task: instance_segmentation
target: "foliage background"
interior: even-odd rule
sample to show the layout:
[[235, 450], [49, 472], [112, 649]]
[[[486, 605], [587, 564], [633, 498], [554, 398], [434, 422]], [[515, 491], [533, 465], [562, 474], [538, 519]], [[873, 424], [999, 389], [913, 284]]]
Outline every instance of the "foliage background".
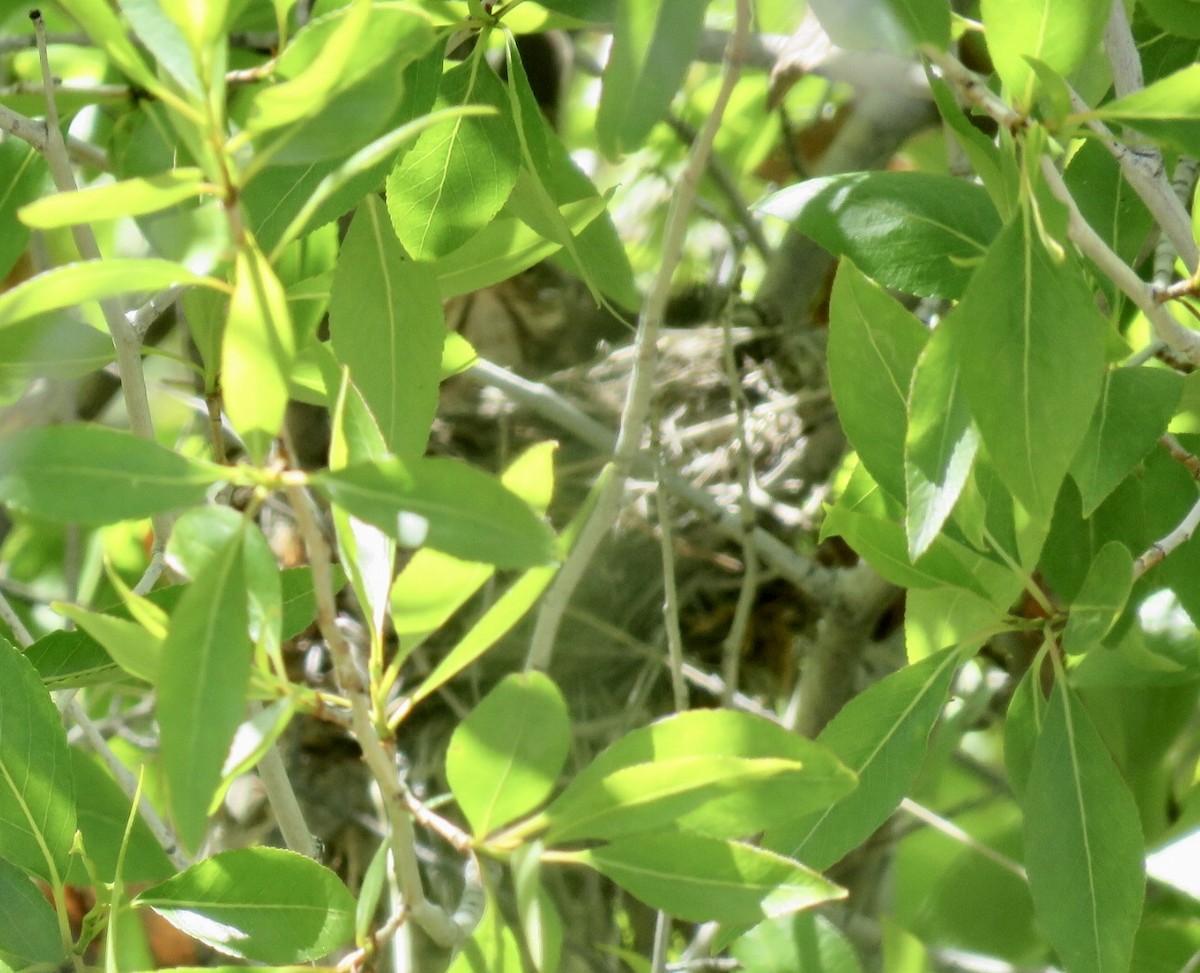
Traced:
[[[742, 967], [752, 970], [1179, 970], [1199, 957], [1194, 868], [1197, 669], [1195, 335], [1196, 5], [1190, 0], [938, 3], [633, 2], [261, 4], [67, 0], [43, 11], [50, 44], [39, 51], [22, 8], [0, 3], [0, 148], [1, 380], [0, 497], [6, 504], [0, 669], [0, 962], [13, 969], [143, 969], [224, 961], [455, 970]], [[170, 960], [164, 929], [187, 934]]]

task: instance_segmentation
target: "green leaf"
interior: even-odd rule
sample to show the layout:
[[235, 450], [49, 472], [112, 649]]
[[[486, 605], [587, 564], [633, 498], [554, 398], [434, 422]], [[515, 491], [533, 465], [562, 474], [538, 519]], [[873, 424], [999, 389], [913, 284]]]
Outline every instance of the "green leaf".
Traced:
[[[463, 561], [427, 547], [416, 552], [395, 579], [390, 592], [390, 607], [393, 626], [405, 651], [439, 628], [480, 589], [495, 572], [494, 565]], [[549, 505], [554, 485], [553, 458], [557, 443], [545, 442], [532, 446], [518, 457], [501, 476], [501, 483], [524, 500], [536, 511], [543, 514]], [[438, 665], [449, 662], [453, 652]]]
[[1070, 473], [1079, 488], [1083, 503], [1083, 514], [1088, 517], [1154, 447], [1174, 414], [1183, 389], [1183, 378], [1174, 372], [1159, 368], [1139, 367], [1113, 369], [1105, 374], [1101, 394], [1082, 442], [1070, 466]]
[[1135, 92], [1099, 108], [1094, 114], [1104, 120], [1121, 122], [1165, 145], [1190, 154], [1200, 154], [1200, 64], [1192, 64]]
[[1124, 610], [1134, 582], [1132, 555], [1124, 545], [1115, 540], [1102, 546], [1093, 558], [1082, 586], [1072, 603], [1067, 624], [1062, 637], [1063, 651], [1071, 654], [1081, 654], [1096, 646], [1109, 632]]
[[238, 250], [235, 274], [235, 283], [222, 343], [221, 386], [225, 411], [234, 428], [242, 438], [254, 462], [261, 464], [282, 425], [288, 396], [287, 380], [295, 354], [293, 328], [283, 288], [267, 260], [256, 246], [248, 244]]
[[1088, 57], [1094, 55], [1109, 16], [1109, 8], [1089, 0], [982, 0], [980, 10], [986, 31], [989, 54], [1001, 79], [1021, 106], [1030, 107], [1038, 90], [1038, 78], [1026, 58], [1035, 58], [1060, 75], [1067, 76], [1081, 66]]
[[437, 407], [441, 353], [446, 330], [435, 273], [427, 267], [407, 260], [387, 219], [382, 201], [369, 196], [360, 206], [341, 249], [331, 291], [329, 311], [332, 347], [340, 363], [349, 367], [352, 380], [369, 405], [390, 450], [405, 459], [422, 456]]
[[0, 142], [0, 225], [6, 226], [6, 232], [0, 236], [0, 275], [7, 276], [28, 244], [30, 236], [29, 229], [19, 222], [16, 216], [18, 209], [36, 198], [47, 171], [41, 155], [31, 146], [15, 138], [7, 138]]
[[218, 282], [194, 273], [182, 265], [171, 261], [151, 258], [111, 258], [103, 260], [77, 262], [45, 270], [0, 295], [0, 328], [46, 312], [126, 294], [156, 291], [178, 284], [221, 286]]
[[197, 196], [204, 192], [203, 173], [197, 168], [182, 167], [153, 177], [134, 178], [72, 192], [58, 193], [38, 200], [23, 207], [17, 215], [28, 226], [44, 229], [153, 213]]
[[244, 715], [251, 649], [243, 548], [244, 532], [239, 530], [219, 547], [186, 591], [172, 615], [157, 686], [157, 712], [161, 733], [161, 757], [177, 829], [184, 844], [191, 849], [198, 847], [204, 835], [210, 798], [217, 788], [230, 743]]
[[907, 500], [905, 524], [909, 558], [915, 561], [929, 549], [952, 511], [967, 481], [978, 448], [979, 436], [972, 423], [949, 329], [940, 326], [928, 341], [915, 366], [908, 397], [908, 418], [904, 454]]
[[828, 349], [828, 369], [831, 389], [845, 433], [874, 479], [897, 500], [905, 497], [905, 464], [904, 447], [907, 423], [907, 404], [911, 376], [930, 334], [915, 318], [865, 276], [849, 261], [842, 261], [831, 295]]
[[1016, 211], [1019, 188], [1019, 177], [1016, 162], [1012, 155], [1001, 151], [988, 136], [975, 126], [958, 102], [954, 93], [942, 78], [930, 78], [930, 87], [941, 115], [983, 184], [1001, 218], [1006, 219]]
[[32, 665], [12, 646], [0, 640], [0, 857], [57, 885], [65, 874], [76, 823], [76, 809], [65, 730], [60, 716]]
[[904, 528], [893, 520], [855, 512], [845, 508], [839, 504], [828, 510], [822, 529], [822, 536], [840, 536], [886, 579], [899, 586], [913, 588], [934, 588], [947, 585], [966, 589], [986, 598], [988, 593], [980, 583], [975, 571], [959, 557], [961, 548], [946, 538], [935, 538], [925, 552], [915, 560], [910, 560]]
[[765, 846], [784, 850], [816, 869], [825, 870], [867, 838], [894, 812], [917, 776], [924, 760], [927, 739], [942, 709], [961, 654], [954, 647], [891, 674], [849, 701], [816, 739], [858, 775], [859, 788], [831, 806], [768, 832], [764, 840]]
[[581, 771], [545, 812], [549, 841], [628, 834], [672, 823], [679, 828], [721, 838], [746, 836], [798, 815], [826, 807], [853, 789], [853, 776], [823, 748], [764, 719], [735, 711], [702, 710], [680, 713], [624, 735]]
[[1103, 973], [1129, 970], [1135, 934], [1139, 924], [1145, 890], [1142, 835], [1136, 804], [1097, 732], [1080, 703], [1060, 684], [1050, 701], [1036, 745], [1023, 803], [1026, 864], [1037, 920], [1058, 953], [1066, 973]]
[[26, 874], [5, 860], [0, 859], [0, 925], [0, 953], [23, 960], [26, 964], [46, 964], [57, 967], [65, 958], [65, 950], [54, 909]]
[[[398, 153], [428, 128], [460, 115], [488, 113], [482, 106], [460, 106], [434, 112], [406, 122], [378, 137], [344, 161], [333, 166], [311, 163], [304, 167], [273, 167], [267, 171], [277, 177], [260, 188], [275, 190], [266, 194], [268, 204], [273, 204], [270, 216], [281, 220], [291, 207], [280, 208], [278, 204], [280, 195], [304, 200], [273, 246], [274, 252], [345, 211], [379, 185], [393, 166]], [[288, 174], [301, 176], [299, 182], [288, 180]], [[267, 232], [274, 233], [269, 222]]]
[[[102, 880], [114, 880], [131, 810], [131, 801], [96, 758], [71, 747], [71, 773], [74, 783], [78, 808], [78, 827], [83, 836], [87, 854], [94, 861]], [[127, 883], [160, 881], [174, 874], [175, 868], [141, 817], [135, 815], [131, 834], [124, 853], [121, 877]], [[73, 860], [66, 880], [72, 884], [88, 886], [91, 882], [80, 861]]]
[[[332, 513], [340, 560], [346, 567], [350, 582], [364, 614], [374, 647], [380, 644], [395, 566], [396, 542], [383, 531], [352, 516], [339, 506], [334, 506]], [[388, 452], [387, 444], [374, 418], [356, 387], [347, 380], [342, 385], [334, 411], [329, 463], [330, 469], [340, 469], [350, 462], [361, 462], [384, 458]]]
[[[810, 8], [834, 44], [847, 49], [877, 52], [881, 50], [899, 54], [910, 54], [914, 43], [923, 38], [944, 49], [948, 36], [949, 21], [945, 3], [937, 0], [814, 0]], [[933, 34], [926, 39], [925, 33]]]
[[379, 62], [359, 58], [359, 42], [367, 27], [372, 5], [366, 0], [353, 0], [342, 9], [314, 20], [299, 31], [279, 58], [275, 74], [284, 81], [255, 91], [244, 124], [246, 134], [252, 135], [288, 125], [315, 114], [339, 91], [349, 87]]
[[67, 0], [62, 5], [86, 32], [90, 42], [99, 47], [116, 68], [140, 87], [151, 93], [161, 97], [166, 90], [162, 81], [146, 64], [142, 56], [129, 37], [127, 29], [110, 4], [102, 0]]
[[554, 901], [541, 880], [541, 857], [543, 849], [539, 842], [533, 842], [515, 850], [510, 858], [520, 924], [535, 970], [539, 973], [552, 973], [560, 968], [563, 941], [563, 922]]
[[600, 148], [610, 158], [639, 148], [655, 124], [664, 117], [687, 72], [698, 48], [707, 5], [706, 0], [618, 0], [612, 45], [602, 79], [601, 94], [596, 123]]
[[527, 571], [498, 598], [423, 680], [411, 697], [414, 704], [427, 697], [465, 669], [498, 643], [525, 615], [534, 605], [556, 575], [560, 565], [552, 564], [533, 568]]
[[[639, 306], [639, 296], [627, 254], [610, 215], [606, 211], [582, 228], [573, 225], [567, 214], [571, 204], [601, 199], [594, 183], [579, 168], [540, 107], [525, 70], [515, 38], [510, 33], [506, 50], [510, 103], [518, 125], [524, 166], [506, 208], [544, 236], [565, 247], [552, 258], [574, 276], [584, 281], [599, 304], [603, 293], [625, 309]], [[522, 183], [534, 183], [534, 220], [529, 206], [523, 205]]]
[[197, 578], [208, 564], [232, 538], [240, 534], [243, 538], [244, 578], [249, 599], [249, 628], [252, 639], [273, 655], [279, 648], [282, 616], [282, 596], [276, 559], [260, 529], [252, 524], [248, 525], [242, 514], [229, 507], [205, 506], [186, 511], [175, 523], [167, 547], [167, 557], [173, 568], [190, 577]]
[[37, 671], [47, 689], [52, 691], [116, 681], [123, 677], [124, 672], [98, 642], [82, 631], [52, 631], [36, 641], [26, 649], [25, 656]]
[[158, 0], [119, 0], [119, 4], [135, 35], [160, 67], [160, 73], [168, 75], [175, 81], [178, 88], [195, 104], [204, 96], [204, 87], [197, 73], [193, 49], [186, 36], [181, 32], [179, 24], [166, 15]]
[[1042, 694], [1042, 681], [1039, 673], [1030, 667], [1020, 679], [1009, 703], [1004, 724], [1004, 758], [1010, 784], [1018, 800], [1024, 800], [1035, 748], [1042, 728], [1046, 701]]
[[460, 116], [426, 130], [389, 176], [387, 183], [388, 208], [397, 234], [408, 253], [419, 259], [433, 259], [448, 254], [465, 243], [494, 218], [510, 194], [518, 172], [520, 153], [506, 94], [498, 78], [482, 58], [475, 56], [443, 74], [439, 100], [451, 106], [476, 102], [496, 109], [496, 116]]
[[1105, 323], [1096, 310], [1091, 290], [1073, 259], [1057, 265], [1039, 244], [1031, 230], [1015, 220], [999, 235], [960, 302], [942, 326], [953, 327], [964, 387], [981, 439], [1002, 481], [1036, 520], [1048, 520], [1069, 465], [1085, 435], [1104, 380]]
[[894, 17], [906, 30], [913, 43], [929, 43], [942, 50], [946, 49], [950, 40], [950, 4], [944, 0], [886, 0], [886, 5]]
[[64, 379], [78, 378], [107, 366], [116, 357], [112, 339], [106, 334], [63, 313], [52, 312], [46, 315], [40, 315], [0, 329], [0, 380], [17, 381], [37, 377]]
[[[442, 300], [483, 289], [511, 278], [560, 250], [562, 245], [558, 242], [550, 240], [515, 217], [500, 217], [473, 236], [462, 246], [434, 262], [433, 267]], [[605, 200], [598, 196], [567, 204], [561, 208], [563, 220], [573, 233], [579, 233], [606, 212]]]
[[570, 727], [566, 704], [555, 683], [539, 672], [509, 675], [499, 682], [457, 727], [451, 737], [446, 759], [446, 773], [450, 788], [476, 836], [482, 837], [537, 807], [551, 792], [563, 767], [570, 743]]
[[757, 925], [730, 945], [730, 954], [744, 969], [762, 973], [863, 973], [853, 946], [830, 919], [815, 913], [802, 913], [797, 915], [768, 920]]
[[522, 953], [515, 936], [504, 921], [504, 917], [493, 896], [488, 894], [482, 919], [470, 938], [462, 947], [448, 969], [447, 973], [515, 973], [524, 969]]
[[463, 559], [491, 563], [498, 567], [530, 567], [548, 562], [553, 556], [552, 535], [546, 525], [525, 504], [492, 477], [465, 464], [445, 459], [424, 459], [405, 464], [396, 458], [370, 463], [362, 463], [313, 477], [313, 484], [355, 516], [378, 527], [404, 545], [413, 547], [425, 545]]
[[187, 934], [228, 955], [266, 964], [302, 963], [322, 958], [349, 940], [354, 931], [355, 900], [336, 875], [318, 863], [299, 854], [275, 848], [257, 847], [221, 852], [194, 865], [170, 879], [139, 894], [133, 904], [151, 908]]
[[[311, 570], [308, 566], [284, 569], [280, 574], [282, 603], [281, 639], [290, 639], [301, 633], [312, 623], [316, 616], [316, 603]], [[333, 586], [335, 593], [341, 590], [346, 581], [345, 574], [339, 565], [333, 565]]]
[[768, 197], [755, 208], [793, 222], [796, 228], [836, 256], [846, 256], [874, 280], [887, 287], [922, 296], [958, 297], [1001, 226], [984, 188], [961, 179], [919, 172], [855, 173], [805, 181]]
[[157, 680], [161, 668], [162, 654], [162, 641], [138, 623], [108, 614], [90, 611], [79, 606], [55, 602], [51, 607], [65, 617], [72, 620], [104, 649], [109, 659], [114, 662], [126, 673], [138, 679], [153, 683]]
[[200, 501], [209, 487], [225, 475], [219, 467], [195, 461], [125, 432], [92, 425], [72, 425], [25, 431], [0, 437], [0, 498], [37, 516], [56, 521], [101, 524], [145, 517]]
[[575, 860], [592, 867], [653, 908], [660, 909], [681, 920], [699, 922], [750, 923], [786, 915], [846, 896], [845, 890], [790, 859], [748, 845], [683, 833], [662, 832], [628, 838], [575, 854]]
[[[774, 758], [697, 756], [671, 759], [663, 758], [611, 772], [595, 789], [573, 790], [545, 812], [550, 827], [545, 840], [556, 843], [590, 839], [613, 839], [658, 830], [686, 819], [687, 830], [721, 838], [742, 838], [796, 815], [787, 798], [801, 792], [810, 800], [824, 798], [830, 803], [851, 785], [850, 775], [819, 781], [823, 786], [817, 794], [811, 793], [812, 774], [798, 761]], [[712, 803], [723, 803], [720, 815], [713, 813]]]

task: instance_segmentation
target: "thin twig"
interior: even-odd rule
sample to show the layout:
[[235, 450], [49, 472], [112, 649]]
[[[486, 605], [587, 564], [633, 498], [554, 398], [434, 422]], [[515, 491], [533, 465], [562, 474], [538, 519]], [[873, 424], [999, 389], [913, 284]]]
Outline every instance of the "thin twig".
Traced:
[[725, 685], [722, 704], [729, 707], [738, 687], [741, 660], [749, 627], [751, 612], [756, 601], [760, 568], [754, 537], [755, 517], [751, 491], [753, 478], [751, 445], [747, 429], [747, 412], [745, 396], [734, 355], [729, 308], [725, 307], [722, 318], [724, 336], [722, 359], [733, 406], [736, 425], [735, 462], [739, 483], [739, 506], [743, 567], [741, 582], [732, 621], [722, 647], [722, 672]]
[[1200, 363], [1200, 335], [1178, 322], [1163, 305], [1157, 301], [1152, 289], [1113, 251], [1084, 218], [1060, 173], [1048, 157], [1040, 159], [1041, 171], [1052, 194], [1068, 208], [1068, 234], [1073, 242], [1130, 298], [1149, 320], [1156, 336], [1171, 348], [1191, 361]]
[[[614, 448], [615, 437], [609, 429], [587, 415], [549, 386], [524, 379], [496, 364], [482, 359], [464, 374], [476, 381], [497, 388], [514, 401], [529, 408], [605, 454]], [[797, 552], [766, 530], [755, 527], [754, 542], [760, 556], [767, 566], [813, 599], [820, 601], [833, 592], [836, 582], [836, 572]], [[643, 450], [638, 455], [635, 472], [646, 477], [657, 476], [668, 490], [711, 518], [729, 538], [739, 540], [744, 530], [739, 515], [725, 508], [706, 492], [669, 467], [664, 466], [656, 474], [654, 453]]]
[[[1174, 551], [1191, 539], [1200, 524], [1200, 499], [1198, 499], [1174, 529], [1153, 543], [1133, 561], [1133, 577], [1135, 581], [1163, 561]], [[1200, 482], [1200, 458], [1183, 447], [1173, 435], [1165, 434], [1159, 440], [1175, 460], [1185, 467], [1194, 479]]]
[[674, 710], [683, 713], [689, 706], [687, 686], [683, 670], [684, 664], [674, 552], [672, 521], [669, 499], [659, 477], [654, 494], [659, 530], [660, 547], [663, 569], [664, 594], [663, 613], [667, 650], [667, 663], [671, 681]]
[[[315, 860], [320, 858], [319, 847], [306, 820], [279, 750], [278, 744], [270, 746], [257, 765], [258, 775], [286, 846], [290, 849]], [[252, 712], [262, 712], [261, 703], [254, 702], [252, 706]]]
[[328, 647], [339, 689], [350, 702], [353, 732], [377, 786], [388, 822], [393, 865], [402, 895], [410, 915], [435, 942], [448, 947], [461, 941], [462, 931], [441, 908], [426, 898], [418, 864], [415, 835], [405, 800], [396, 762], [387, 752], [372, 719], [367, 690], [350, 646], [337, 623], [337, 612], [332, 581], [330, 548], [318, 524], [312, 501], [302, 483], [292, 482], [285, 487], [308, 554], [317, 608], [318, 625]]
[[1106, 25], [1104, 36], [1104, 48], [1112, 71], [1114, 88], [1117, 97], [1121, 98], [1141, 89], [1144, 84], [1142, 65], [1123, 0], [1112, 0], [1109, 19]]
[[148, 330], [162, 315], [183, 293], [186, 288], [182, 285], [174, 285], [154, 295], [154, 296], [143, 305], [135, 310], [128, 313], [127, 318], [139, 339], [144, 339]]
[[0, 590], [0, 618], [9, 626], [22, 649], [32, 645], [35, 640], [2, 592]]
[[[758, 252], [764, 260], [769, 259], [773, 249], [766, 237], [759, 222], [752, 213], [734, 178], [719, 156], [714, 152], [708, 160], [708, 173], [717, 188], [725, 195], [734, 220], [746, 235], [746, 239]], [[665, 121], [684, 144], [690, 147], [694, 142], [696, 135], [695, 129], [681, 118], [669, 113]]]
[[[48, 141], [47, 123], [29, 118], [3, 105], [0, 105], [0, 129], [9, 133], [25, 142], [41, 153], [45, 154]], [[109, 163], [107, 155], [103, 150], [84, 141], [69, 136], [66, 142], [66, 150], [72, 161], [104, 171], [109, 171]]]
[[1027, 883], [1028, 876], [1022, 865], [975, 838], [959, 826], [926, 807], [908, 798], [904, 798], [900, 806], [903, 811], [950, 838], [981, 855]]
[[639, 317], [634, 364], [612, 462], [612, 474], [599, 492], [592, 512], [544, 600], [537, 617], [525, 669], [546, 669], [551, 661], [564, 611], [573, 593], [618, 514], [625, 487], [637, 459], [653, 393], [659, 331], [664, 320], [672, 278], [680, 261], [689, 217], [711, 148], [740, 72], [740, 65], [750, 21], [750, 0], [738, 0], [737, 25], [728, 48], [720, 88], [711, 111], [692, 148], [672, 200], [666, 222], [660, 265]]

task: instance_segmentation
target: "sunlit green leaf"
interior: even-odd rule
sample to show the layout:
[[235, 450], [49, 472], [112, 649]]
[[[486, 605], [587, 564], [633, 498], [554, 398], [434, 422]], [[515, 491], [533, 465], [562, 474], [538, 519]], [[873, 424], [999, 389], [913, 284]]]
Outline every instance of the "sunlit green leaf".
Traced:
[[357, 464], [313, 478], [315, 485], [352, 514], [380, 528], [405, 546], [417, 547], [425, 544], [461, 559], [490, 563], [500, 567], [529, 567], [549, 561], [553, 554], [551, 532], [526, 504], [487, 474], [459, 462], [439, 458], [419, 460], [406, 464], [396, 459]]
[[81, 607], [55, 602], [52, 606], [65, 617], [72, 619], [79, 627], [104, 648], [109, 658], [117, 663], [124, 672], [137, 678], [152, 683], [157, 680], [161, 668], [162, 656], [162, 641], [138, 623], [108, 614], [90, 611]]
[[1200, 155], [1200, 64], [1193, 64], [1124, 97], [1100, 107], [1095, 114], [1103, 119], [1121, 122], [1153, 138], [1187, 153]]
[[495, 116], [460, 116], [426, 130], [389, 176], [387, 183], [388, 208], [395, 231], [408, 253], [421, 260], [444, 256], [461, 246], [496, 216], [512, 189], [519, 166], [519, 150], [504, 88], [484, 59], [472, 56], [467, 62], [450, 69], [443, 77], [439, 99], [447, 105], [482, 104], [496, 109]]
[[201, 861], [168, 880], [137, 895], [134, 905], [149, 906], [182, 931], [226, 954], [265, 964], [298, 963], [319, 959], [348, 941], [354, 930], [354, 898], [336, 876], [324, 866], [302, 855], [276, 848], [256, 847], [223, 852]]
[[1104, 5], [1083, 0], [982, 0], [980, 11], [987, 34], [989, 53], [999, 75], [1015, 99], [1026, 107], [1031, 106], [1038, 86], [1037, 76], [1026, 58], [1035, 58], [1060, 75], [1069, 75], [1094, 53], [1110, 12]]
[[246, 245], [238, 250], [234, 289], [222, 342], [221, 385], [225, 410], [234, 428], [242, 438], [255, 462], [262, 463], [270, 446], [282, 426], [288, 395], [287, 380], [295, 353], [295, 341], [284, 289], [264, 256], [254, 245]]
[[707, 3], [703, 0], [618, 0], [612, 46], [602, 80], [601, 98], [597, 114], [597, 134], [602, 150], [611, 157], [638, 148], [656, 123], [662, 119], [681, 84], [698, 46]]
[[564, 764], [570, 742], [569, 721], [565, 702], [554, 682], [539, 672], [508, 676], [496, 685], [457, 727], [451, 737], [446, 759], [447, 780], [475, 835], [481, 837], [536, 807], [549, 795]]
[[103, 524], [144, 517], [198, 502], [211, 485], [225, 476], [219, 467], [195, 461], [125, 432], [92, 425], [70, 425], [31, 430], [0, 437], [0, 498], [40, 517], [58, 521]]
[[853, 777], [828, 751], [759, 717], [731, 711], [698, 710], [679, 714], [630, 732], [609, 747], [577, 775], [543, 815], [549, 826], [547, 841], [634, 834], [671, 824], [695, 832], [723, 838], [742, 837], [833, 803], [853, 789]]
[[23, 207], [17, 215], [28, 226], [44, 229], [155, 212], [199, 195], [203, 190], [203, 175], [198, 169], [183, 167], [152, 177], [128, 179], [115, 183], [47, 196]]
[[653, 908], [661, 909], [677, 918], [693, 922], [716, 921], [733, 923], [750, 922], [786, 915], [846, 896], [845, 890], [792, 860], [749, 845], [675, 832], [664, 832], [622, 839], [572, 856], [578, 861], [590, 865]]
[[112, 258], [103, 260], [78, 262], [48, 269], [0, 295], [0, 328], [45, 312], [126, 294], [161, 290], [176, 284], [192, 284], [214, 286], [216, 282], [192, 272], [182, 265], [171, 261], [152, 258]]

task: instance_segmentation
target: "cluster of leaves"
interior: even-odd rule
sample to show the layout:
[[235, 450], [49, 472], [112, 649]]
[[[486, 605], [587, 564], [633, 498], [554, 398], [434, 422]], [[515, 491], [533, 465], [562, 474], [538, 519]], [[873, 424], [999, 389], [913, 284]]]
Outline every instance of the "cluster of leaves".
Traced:
[[[705, 25], [706, 3], [560, 0], [496, 11], [481, 3], [327, 2], [293, 34], [292, 3], [61, 2], [108, 69], [139, 93], [95, 122], [114, 179], [74, 191], [61, 180], [67, 149], [52, 131], [42, 151], [5, 138], [0, 214], [18, 229], [0, 241], [6, 271], [37, 230], [62, 260], [0, 295], [0, 360], [5, 378], [78, 377], [117, 362], [135, 435], [90, 423], [21, 430], [0, 437], [0, 497], [19, 520], [97, 526], [154, 517], [158, 553], [183, 583], [135, 592], [114, 572], [93, 587], [120, 600], [117, 609], [53, 606], [76, 626], [0, 650], [0, 963], [17, 970], [75, 962], [104, 928], [107, 969], [136, 968], [116, 916], [147, 907], [223, 953], [268, 965], [311, 962], [354, 943], [359, 962], [374, 949], [389, 867], [420, 922], [397, 818], [355, 897], [324, 865], [289, 850], [238, 848], [190, 863], [230, 782], [266, 758], [298, 712], [338, 713], [352, 725], [391, 812], [409, 813], [391, 749], [407, 715], [499, 642], [538, 601], [571, 548], [589, 508], [555, 534], [544, 518], [554, 487], [552, 443], [535, 445], [500, 476], [426, 453], [441, 380], [469, 366], [474, 352], [445, 326], [442, 301], [488, 287], [549, 258], [578, 275], [598, 302], [636, 307], [634, 276], [602, 196], [540, 114], [510, 27], [611, 23], [614, 37], [596, 117], [595, 146], [612, 157], [643, 145], [684, 82]], [[1103, 119], [1172, 160], [1197, 154], [1196, 43], [1184, 0], [1153, 0], [1132, 24], [1148, 85], [1117, 98], [1097, 65], [1107, 5], [983, 0], [980, 14], [996, 76], [991, 88], [946, 56], [953, 33], [977, 30], [940, 2], [823, 3], [812, 7], [835, 43], [919, 51], [938, 67], [931, 94], [978, 182], [937, 172], [848, 174], [801, 182], [760, 204], [842, 258], [830, 300], [828, 378], [854, 457], [822, 526], [904, 590], [908, 664], [862, 692], [811, 742], [764, 718], [728, 710], [683, 712], [624, 735], [560, 787], [572, 735], [567, 705], [555, 683], [537, 671], [504, 677], [452, 731], [445, 774], [466, 830], [424, 808], [413, 809], [465, 855], [506, 863], [505, 891], [486, 870], [467, 882], [483, 903], [447, 916], [458, 969], [559, 968], [564, 930], [542, 871], [563, 865], [590, 869], [679, 920], [723, 923], [717, 941], [753, 970], [857, 962], [835, 928], [800, 912], [847, 894], [821, 873], [867, 843], [915, 786], [959, 668], [985, 645], [1012, 644], [1017, 678], [998, 738], [1012, 796], [979, 827], [985, 844], [1023, 838], [1028, 905], [1041, 930], [982, 945], [1017, 962], [1053, 948], [1067, 971], [1123, 970], [1195, 947], [1162, 932], [1191, 910], [1176, 897], [1145, 899], [1145, 849], [1189, 828], [1197, 803], [1167, 751], [1181, 744], [1200, 689], [1195, 635], [1170, 636], [1162, 605], [1200, 613], [1193, 480], [1194, 382], [1141, 348], [1195, 360], [1183, 306], [1154, 301], [1138, 276], [1156, 225], [1179, 249], [1185, 282], [1197, 273], [1173, 217], [1132, 175], [1126, 143], [1088, 127]], [[120, 350], [128, 325], [121, 299], [180, 287], [200, 392], [243, 455], [230, 465], [221, 424], [170, 449], [145, 434], [166, 409], [140, 399]], [[130, 683], [154, 689], [158, 756], [128, 755], [144, 777], [148, 812], [68, 739], [53, 690], [104, 703], [108, 688]], [[338, 692], [321, 692], [290, 678], [283, 646], [317, 619], [332, 649], [338, 642], [331, 596], [348, 583], [366, 624], [363, 658], [335, 658]], [[284, 497], [304, 521], [311, 493], [328, 507], [343, 577], [306, 534], [313, 566], [280, 570], [257, 516]], [[328, 470], [306, 473], [278, 461], [288, 399], [328, 408], [333, 426]], [[404, 662], [478, 591], [498, 579], [508, 585], [428, 675], [410, 680]], [[909, 916], [925, 937], [979, 945], [1007, 887], [991, 878], [972, 922]], [[78, 260], [81, 235], [116, 218], [134, 222], [150, 255]], [[90, 884], [101, 894], [78, 935], [66, 918], [67, 885]], [[230, 36], [266, 28], [279, 36], [276, 58], [231, 47]], [[902, 883], [926, 860], [945, 863], [945, 852], [912, 843], [901, 854]], [[999, 125], [987, 136], [958, 106], [962, 96]], [[954, 781], [938, 805], [978, 795]], [[61, 698], [83, 731], [88, 710]], [[397, 575], [397, 550], [416, 549]]]

